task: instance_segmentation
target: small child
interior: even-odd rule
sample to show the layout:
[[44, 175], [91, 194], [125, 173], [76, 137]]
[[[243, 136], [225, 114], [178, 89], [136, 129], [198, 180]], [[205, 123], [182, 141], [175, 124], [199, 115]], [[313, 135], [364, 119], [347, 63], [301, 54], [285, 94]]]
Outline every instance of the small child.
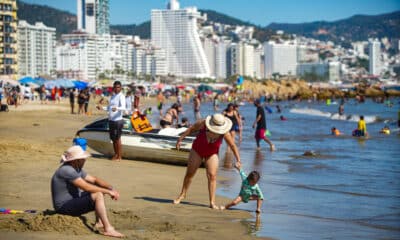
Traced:
[[332, 127], [331, 130], [331, 134], [335, 136], [339, 136], [341, 134], [339, 130], [335, 127]]
[[180, 128], [184, 127], [189, 128], [191, 125], [187, 117], [183, 117], [181, 120], [181, 123], [178, 124], [178, 128]]
[[241, 164], [236, 162], [235, 167], [240, 173], [242, 179], [242, 183], [241, 190], [238, 197], [236, 198], [230, 203], [225, 206], [222, 206], [221, 209], [228, 209], [236, 205], [242, 201], [246, 203], [250, 200], [257, 200], [257, 208], [256, 213], [260, 213], [261, 211], [261, 207], [263, 199], [264, 199], [263, 194], [257, 183], [260, 178], [260, 174], [256, 171], [252, 171], [247, 177], [246, 175], [241, 168]]
[[151, 116], [152, 114], [152, 107], [150, 107], [145, 110], [145, 115], [147, 116]]

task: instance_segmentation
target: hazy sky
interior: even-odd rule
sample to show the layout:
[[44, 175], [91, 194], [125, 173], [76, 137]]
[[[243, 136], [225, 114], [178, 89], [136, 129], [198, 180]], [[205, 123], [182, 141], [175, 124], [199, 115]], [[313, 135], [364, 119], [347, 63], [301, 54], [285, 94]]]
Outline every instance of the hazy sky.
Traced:
[[[295, 23], [316, 21], [321, 20], [332, 21], [350, 17], [356, 14], [376, 15], [400, 10], [400, 0], [180, 0], [180, 7], [195, 6], [201, 9], [210, 9], [247, 21], [264, 26], [272, 22], [287, 23]], [[110, 18], [111, 24], [124, 24], [141, 23], [150, 19], [150, 13], [151, 9], [164, 9], [168, 0], [110, 0]], [[26, 2], [50, 6], [76, 14], [76, 0], [21, 0]]]

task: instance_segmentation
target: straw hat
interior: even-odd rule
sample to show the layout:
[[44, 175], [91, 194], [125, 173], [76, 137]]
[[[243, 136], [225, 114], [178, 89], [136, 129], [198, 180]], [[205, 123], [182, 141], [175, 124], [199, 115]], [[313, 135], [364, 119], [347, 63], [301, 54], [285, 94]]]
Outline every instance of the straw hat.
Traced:
[[206, 120], [205, 121], [206, 127], [212, 132], [219, 134], [224, 134], [228, 132], [231, 128], [232, 127], [232, 123], [231, 120], [219, 113], [217, 113], [211, 116], [207, 116]]
[[71, 147], [61, 156], [61, 161], [59, 162], [63, 163], [68, 162], [79, 159], [85, 159], [91, 156], [91, 154], [83, 150], [81, 146], [76, 145]]

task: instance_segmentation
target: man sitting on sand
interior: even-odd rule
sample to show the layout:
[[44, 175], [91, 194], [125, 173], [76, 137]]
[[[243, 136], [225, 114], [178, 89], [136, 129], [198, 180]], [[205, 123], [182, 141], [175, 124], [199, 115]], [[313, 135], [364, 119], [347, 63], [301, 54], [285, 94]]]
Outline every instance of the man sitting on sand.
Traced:
[[84, 151], [81, 147], [76, 145], [69, 148], [62, 156], [61, 162], [62, 164], [53, 175], [51, 182], [51, 188], [53, 205], [57, 213], [72, 216], [78, 216], [95, 210], [96, 218], [96, 222], [95, 227], [100, 228], [104, 228], [102, 235], [114, 237], [124, 237], [124, 235], [115, 230], [108, 220], [104, 198], [104, 194], [110, 195], [113, 200], [119, 200], [119, 193], [109, 184], [103, 180], [88, 174], [82, 169], [86, 159], [91, 156], [88, 152]]

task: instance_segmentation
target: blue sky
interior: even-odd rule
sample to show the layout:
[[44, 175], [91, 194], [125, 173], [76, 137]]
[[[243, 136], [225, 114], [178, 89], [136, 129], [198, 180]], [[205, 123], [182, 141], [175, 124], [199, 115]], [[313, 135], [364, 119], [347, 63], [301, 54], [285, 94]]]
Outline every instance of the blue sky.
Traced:
[[[400, 10], [400, 0], [180, 0], [180, 7], [195, 6], [201, 9], [210, 9], [247, 21], [264, 26], [272, 22], [287, 23], [295, 23], [317, 21], [321, 20], [332, 21], [350, 17], [356, 14], [376, 15]], [[150, 13], [151, 9], [164, 9], [168, 0], [110, 0], [110, 18], [111, 24], [124, 24], [141, 23], [150, 19]], [[76, 0], [21, 0], [26, 2], [50, 6], [68, 11], [72, 13], [76, 13]]]

